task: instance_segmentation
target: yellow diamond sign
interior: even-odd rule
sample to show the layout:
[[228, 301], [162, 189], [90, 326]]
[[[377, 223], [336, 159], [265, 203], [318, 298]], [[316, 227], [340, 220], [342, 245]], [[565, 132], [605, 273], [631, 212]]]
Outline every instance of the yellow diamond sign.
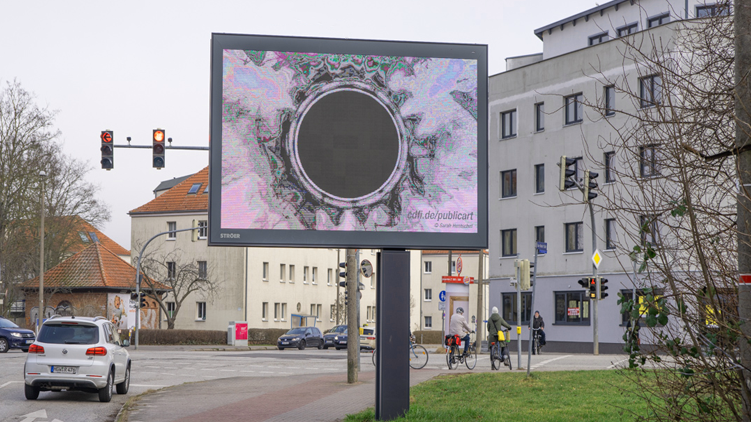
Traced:
[[599, 250], [595, 250], [595, 251], [592, 257], [592, 260], [596, 268], [599, 268], [600, 263], [601, 263], [603, 258]]

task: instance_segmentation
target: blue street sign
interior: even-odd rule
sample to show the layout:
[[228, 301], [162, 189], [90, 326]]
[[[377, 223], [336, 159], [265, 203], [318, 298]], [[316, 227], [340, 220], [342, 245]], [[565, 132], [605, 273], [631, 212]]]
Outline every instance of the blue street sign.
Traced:
[[446, 294], [445, 290], [439, 293], [439, 299], [441, 302], [445, 302]]
[[547, 253], [547, 243], [543, 242], [537, 242], [536, 245], [538, 252], [539, 253], [543, 254]]

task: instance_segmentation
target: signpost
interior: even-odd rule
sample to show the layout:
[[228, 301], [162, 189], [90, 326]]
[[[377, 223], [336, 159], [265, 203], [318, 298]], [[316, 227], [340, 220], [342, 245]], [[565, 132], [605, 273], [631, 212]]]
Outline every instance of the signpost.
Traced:
[[[536, 242], [534, 264], [532, 280], [531, 282], [532, 286], [532, 294], [531, 311], [534, 311], [536, 286], [537, 258], [540, 253], [544, 254], [547, 253], [547, 244], [544, 242]], [[532, 337], [533, 333], [532, 329], [534, 319], [534, 315], [531, 315], [529, 321], [529, 330], [528, 355], [527, 372], [527, 376], [529, 376], [531, 363]]]

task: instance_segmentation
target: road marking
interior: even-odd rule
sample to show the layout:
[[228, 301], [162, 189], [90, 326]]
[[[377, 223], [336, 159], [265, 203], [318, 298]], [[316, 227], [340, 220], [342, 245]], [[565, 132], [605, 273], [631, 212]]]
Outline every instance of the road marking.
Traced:
[[629, 358], [627, 358], [616, 362], [607, 367], [606, 369], [613, 369], [618, 365], [629, 360]]
[[0, 389], [1, 389], [7, 386], [12, 383], [22, 383], [25, 381], [10, 381], [5, 383], [1, 385], [0, 384]]
[[239, 372], [248, 373], [255, 373], [255, 371], [241, 371]]
[[573, 356], [571, 355], [566, 355], [543, 361], [538, 363], [538, 364], [531, 366], [531, 369], [535, 369], [548, 363], [562, 359]]
[[131, 387], [135, 387], [152, 388], [162, 388], [170, 386], [171, 385], [155, 385], [137, 384], [130, 384]]
[[47, 414], [45, 409], [43, 409], [38, 411], [23, 415], [20, 417], [25, 418], [20, 422], [33, 422], [38, 418], [47, 419]]

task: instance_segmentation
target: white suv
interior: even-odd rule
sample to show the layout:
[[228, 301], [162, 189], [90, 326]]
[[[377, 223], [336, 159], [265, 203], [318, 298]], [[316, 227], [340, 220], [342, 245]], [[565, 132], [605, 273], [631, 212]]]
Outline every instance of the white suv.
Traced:
[[24, 367], [25, 383], [25, 397], [29, 400], [36, 400], [40, 391], [79, 390], [98, 394], [101, 402], [111, 401], [113, 386], [119, 394], [126, 394], [129, 388], [131, 365], [130, 357], [125, 347], [129, 346], [128, 340], [121, 340], [117, 329], [105, 317], [68, 317], [54, 316], [45, 321], [35, 342], [30, 346]]

